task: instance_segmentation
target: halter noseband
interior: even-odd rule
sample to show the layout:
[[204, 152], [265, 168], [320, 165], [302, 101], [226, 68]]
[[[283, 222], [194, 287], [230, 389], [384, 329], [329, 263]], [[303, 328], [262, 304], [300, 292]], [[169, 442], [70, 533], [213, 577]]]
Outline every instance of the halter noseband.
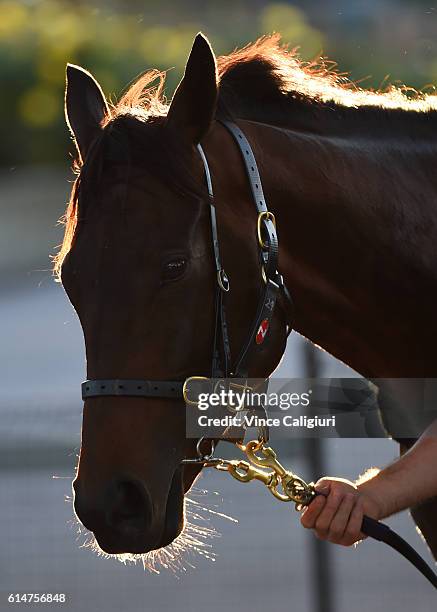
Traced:
[[[264, 283], [256, 313], [234, 366], [232, 367], [231, 352], [227, 324], [224, 296], [230, 289], [229, 281], [221, 262], [216, 216], [211, 175], [206, 156], [201, 145], [196, 145], [202, 160], [209, 197], [211, 234], [217, 280], [214, 340], [211, 370], [211, 378], [247, 378], [250, 361], [262, 344], [267, 333], [275, 306], [279, 295], [285, 314], [287, 336], [291, 332], [292, 309], [291, 297], [277, 268], [278, 258], [278, 241], [274, 214], [268, 210], [265, 200], [260, 177], [254, 154], [246, 137], [237, 125], [229, 121], [221, 121], [235, 139], [243, 158], [257, 212], [257, 238], [261, 273]], [[104, 396], [143, 397], [187, 400], [187, 383], [195, 377], [191, 377], [184, 381], [113, 379], [85, 380], [82, 384], [82, 399]]]

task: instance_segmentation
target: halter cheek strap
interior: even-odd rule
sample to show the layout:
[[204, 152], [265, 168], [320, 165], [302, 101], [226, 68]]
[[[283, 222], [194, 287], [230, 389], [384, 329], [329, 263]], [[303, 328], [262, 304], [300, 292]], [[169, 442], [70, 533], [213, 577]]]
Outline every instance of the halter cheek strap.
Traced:
[[240, 150], [248, 178], [257, 214], [257, 235], [260, 269], [260, 273], [264, 283], [260, 296], [256, 313], [232, 371], [228, 375], [238, 378], [247, 378], [251, 360], [262, 346], [265, 338], [268, 333], [273, 313], [278, 297], [282, 294], [287, 330], [287, 336], [290, 332], [293, 313], [290, 295], [286, 289], [282, 277], [277, 271], [278, 259], [278, 242], [275, 217], [268, 210], [255, 157], [251, 147], [243, 132], [235, 123], [228, 121], [220, 121], [228, 129]]

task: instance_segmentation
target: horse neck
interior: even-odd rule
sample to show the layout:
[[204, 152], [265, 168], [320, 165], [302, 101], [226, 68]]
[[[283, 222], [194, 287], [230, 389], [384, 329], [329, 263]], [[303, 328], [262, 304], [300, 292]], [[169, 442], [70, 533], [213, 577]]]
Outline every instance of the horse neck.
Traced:
[[296, 307], [295, 329], [365, 376], [418, 376], [435, 375], [433, 344], [437, 339], [435, 308], [437, 301], [437, 184], [436, 178], [437, 150], [428, 143], [391, 138], [377, 140], [305, 134], [249, 122], [242, 122], [243, 127], [254, 146], [269, 207], [276, 215], [280, 245], [280, 268], [293, 295]]

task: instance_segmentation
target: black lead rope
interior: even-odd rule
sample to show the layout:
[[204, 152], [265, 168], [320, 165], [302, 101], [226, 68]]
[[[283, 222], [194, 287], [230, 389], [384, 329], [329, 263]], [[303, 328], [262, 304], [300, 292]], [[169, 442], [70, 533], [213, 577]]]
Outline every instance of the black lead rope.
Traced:
[[[361, 527], [361, 532], [371, 538], [384, 543], [394, 549], [412, 564], [436, 589], [437, 587], [437, 575], [419, 554], [410, 544], [394, 531], [386, 524], [364, 514]], [[316, 496], [324, 494], [314, 491], [314, 495], [313, 500]]]
[[[229, 289], [229, 282], [221, 263], [216, 217], [210, 171], [202, 146], [198, 146], [204, 167], [210, 202], [211, 232], [217, 279], [215, 326], [211, 373], [213, 378], [231, 377], [246, 378], [250, 360], [260, 346], [268, 328], [275, 305], [278, 301], [284, 313], [287, 335], [291, 330], [293, 307], [290, 295], [277, 269], [278, 257], [278, 243], [274, 215], [268, 211], [255, 158], [250, 144], [238, 126], [228, 121], [220, 122], [230, 131], [240, 150], [246, 169], [258, 215], [257, 226], [261, 272], [264, 280], [264, 286], [261, 292], [256, 313], [234, 367], [232, 371], [230, 345], [227, 327], [224, 298]], [[95, 397], [107, 396], [162, 398], [180, 400], [184, 398], [185, 383], [181, 381], [116, 379], [86, 380], [82, 385], [82, 396], [84, 400]], [[371, 538], [384, 542], [396, 550], [411, 563], [426, 577], [433, 586], [437, 589], [437, 576], [426, 562], [408, 543], [385, 524], [365, 516], [360, 530]]]
[[387, 525], [386, 524], [364, 515], [361, 528], [361, 532], [376, 540], [383, 542], [394, 549], [415, 566], [418, 571], [437, 589], [437, 575], [425, 561], [416, 551], [413, 547]]

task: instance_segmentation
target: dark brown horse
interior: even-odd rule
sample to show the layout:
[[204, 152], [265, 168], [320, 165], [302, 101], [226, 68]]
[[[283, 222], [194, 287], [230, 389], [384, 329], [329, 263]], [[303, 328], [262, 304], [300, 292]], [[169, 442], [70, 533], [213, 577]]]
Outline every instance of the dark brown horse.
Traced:
[[[209, 375], [214, 318], [214, 268], [203, 166], [195, 145], [201, 141], [212, 170], [222, 255], [232, 288], [227, 297], [231, 346], [240, 346], [255, 309], [262, 281], [257, 257], [256, 218], [240, 153], [218, 118], [231, 118], [242, 128], [254, 149], [270, 209], [275, 213], [280, 239], [279, 268], [293, 294], [296, 310], [295, 329], [367, 377], [433, 377], [436, 371], [434, 345], [437, 338], [437, 203], [437, 98], [419, 95], [409, 100], [396, 88], [383, 93], [363, 91], [320, 65], [305, 65], [279, 45], [277, 38], [266, 38], [217, 61], [206, 39], [197, 35], [182, 80], [168, 108], [162, 96], [164, 76], [153, 71], [141, 77], [115, 106], [109, 106], [92, 75], [74, 65], [67, 68], [66, 114], [79, 154], [79, 172], [68, 209], [65, 239], [57, 263], [57, 271], [80, 318], [85, 336], [88, 378], [140, 378], [182, 380], [189, 375]], [[74, 486], [76, 515], [95, 535], [101, 548], [110, 553], [141, 553], [167, 545], [182, 531], [184, 499], [199, 470], [181, 465], [182, 458], [194, 455], [193, 441], [185, 440], [184, 405], [178, 400], [102, 397], [85, 401], [80, 462]], [[249, 367], [251, 377], [269, 376], [285, 350], [285, 328], [278, 310], [263, 348]]]

